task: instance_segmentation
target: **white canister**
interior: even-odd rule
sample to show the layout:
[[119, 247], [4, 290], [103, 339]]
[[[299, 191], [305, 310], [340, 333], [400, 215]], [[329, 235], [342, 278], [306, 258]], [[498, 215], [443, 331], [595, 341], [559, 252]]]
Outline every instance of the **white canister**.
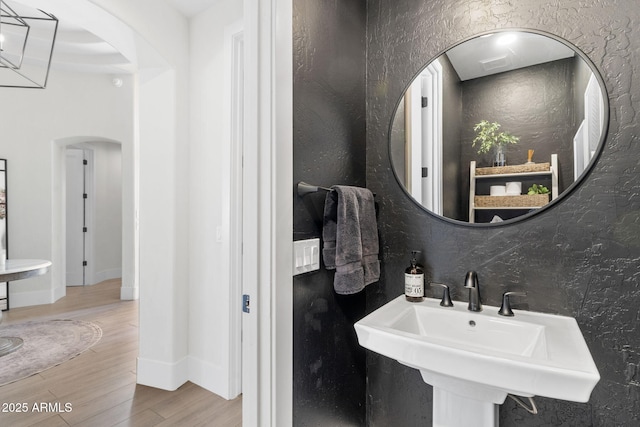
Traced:
[[490, 195], [493, 196], [505, 196], [506, 194], [506, 186], [504, 185], [494, 185], [490, 186]]
[[520, 182], [507, 182], [506, 185], [506, 194], [509, 195], [521, 195], [522, 193], [522, 183]]

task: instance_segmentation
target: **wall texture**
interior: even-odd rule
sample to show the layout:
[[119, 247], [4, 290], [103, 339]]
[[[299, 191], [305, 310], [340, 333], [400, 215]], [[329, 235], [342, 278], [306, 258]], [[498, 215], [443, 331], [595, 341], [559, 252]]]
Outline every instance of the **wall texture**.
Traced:
[[[526, 290], [529, 294], [521, 308], [576, 317], [602, 376], [587, 405], [536, 397], [540, 412], [537, 416], [530, 415], [508, 400], [500, 409], [501, 426], [581, 425], [586, 426], [637, 425], [640, 417], [640, 334], [638, 268], [640, 260], [640, 153], [638, 121], [640, 81], [632, 77], [640, 72], [640, 6], [634, 1], [594, 0], [538, 1], [478, 0], [387, 1], [369, 0], [367, 11], [367, 186], [377, 193], [383, 266], [381, 282], [367, 288], [367, 311], [373, 310], [403, 292], [402, 273], [411, 249], [421, 250], [428, 279], [450, 284], [455, 299], [467, 300], [461, 284], [466, 270], [478, 270], [486, 304], [497, 305], [503, 290]], [[480, 32], [507, 27], [533, 28], [561, 36], [585, 52], [602, 74], [609, 93], [611, 118], [604, 150], [586, 181], [559, 204], [524, 222], [497, 228], [471, 228], [437, 219], [410, 202], [394, 179], [388, 156], [388, 128], [397, 102], [409, 80], [426, 62], [451, 45]], [[369, 426], [430, 425], [432, 389], [422, 381], [418, 372], [368, 351], [367, 356], [367, 419]]]
[[[365, 186], [365, 27], [366, 12], [364, 0], [348, 0], [337, 2], [319, 2], [311, 0], [295, 0], [293, 21], [294, 75], [294, 183], [301, 181], [328, 187], [337, 184]], [[365, 293], [339, 297], [333, 290], [333, 274], [323, 268], [319, 271], [295, 277], [293, 281], [293, 297], [294, 313], [293, 420], [295, 426], [365, 425], [365, 352], [357, 343], [352, 324], [364, 315]], [[321, 237], [323, 208], [325, 193], [309, 194], [303, 199], [294, 194], [294, 240]]]

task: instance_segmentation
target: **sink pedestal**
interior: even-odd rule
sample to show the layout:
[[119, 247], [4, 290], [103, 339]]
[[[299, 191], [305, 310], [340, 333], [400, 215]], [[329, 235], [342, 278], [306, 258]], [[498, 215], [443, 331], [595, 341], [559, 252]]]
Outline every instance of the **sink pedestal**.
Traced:
[[433, 386], [433, 427], [497, 427], [499, 422], [498, 411], [499, 405], [505, 402], [507, 393], [496, 388], [464, 380], [413, 366], [420, 370], [424, 382]]
[[433, 392], [433, 427], [498, 427], [498, 405], [491, 402], [485, 402], [457, 395], [448, 391], [434, 387]]

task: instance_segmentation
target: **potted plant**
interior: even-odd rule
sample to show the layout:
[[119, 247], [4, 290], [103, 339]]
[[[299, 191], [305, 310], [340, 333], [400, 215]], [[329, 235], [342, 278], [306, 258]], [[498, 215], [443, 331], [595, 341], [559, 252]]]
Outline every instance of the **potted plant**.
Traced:
[[531, 206], [543, 206], [549, 202], [550, 190], [546, 186], [539, 184], [534, 184], [528, 189], [527, 194], [531, 201], [532, 199]]
[[501, 125], [496, 122], [490, 122], [486, 120], [483, 120], [476, 124], [473, 129], [476, 133], [476, 136], [472, 142], [472, 146], [474, 147], [479, 143], [478, 154], [486, 153], [493, 149], [495, 157], [494, 156], [493, 166], [506, 166], [506, 161], [505, 146], [508, 144], [514, 144], [518, 142], [519, 138], [507, 132], [499, 132]]
[[542, 185], [534, 184], [528, 189], [528, 195], [547, 194], [549, 194], [549, 190], [546, 186]]

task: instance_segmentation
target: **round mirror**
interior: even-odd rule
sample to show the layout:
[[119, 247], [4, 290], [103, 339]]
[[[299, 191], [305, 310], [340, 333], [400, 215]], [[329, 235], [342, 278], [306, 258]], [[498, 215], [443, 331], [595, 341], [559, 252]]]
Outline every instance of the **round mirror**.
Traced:
[[589, 60], [575, 48], [555, 38], [535, 32], [515, 30], [484, 34], [461, 43], [443, 53], [421, 70], [400, 99], [390, 127], [390, 156], [395, 175], [402, 187], [418, 204], [436, 215], [466, 223], [494, 223], [512, 222], [540, 211], [574, 188], [592, 165], [602, 147], [608, 123], [608, 101], [602, 80]]

